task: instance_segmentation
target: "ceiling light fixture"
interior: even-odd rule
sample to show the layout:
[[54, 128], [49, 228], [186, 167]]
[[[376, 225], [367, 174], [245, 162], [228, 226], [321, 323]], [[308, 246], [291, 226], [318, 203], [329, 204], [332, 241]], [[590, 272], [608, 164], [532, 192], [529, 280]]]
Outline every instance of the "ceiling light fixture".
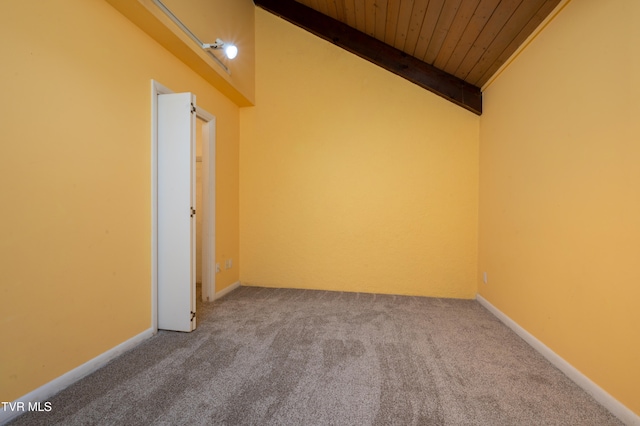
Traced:
[[210, 51], [210, 49], [216, 50], [217, 49], [225, 51], [227, 58], [232, 59], [236, 57], [238, 52], [237, 47], [230, 43], [226, 43], [219, 39], [218, 38], [214, 44], [205, 44], [169, 9], [163, 4], [161, 0], [152, 0], [160, 9], [168, 17], [194, 41], [199, 46], [206, 51], [207, 55], [213, 59], [227, 74], [231, 75], [231, 71], [229, 68], [217, 55]]
[[224, 42], [224, 41], [218, 38], [213, 44], [202, 44], [203, 48], [207, 49], [222, 50], [227, 58], [233, 59], [237, 56], [238, 52], [238, 48], [233, 44], [228, 42]]

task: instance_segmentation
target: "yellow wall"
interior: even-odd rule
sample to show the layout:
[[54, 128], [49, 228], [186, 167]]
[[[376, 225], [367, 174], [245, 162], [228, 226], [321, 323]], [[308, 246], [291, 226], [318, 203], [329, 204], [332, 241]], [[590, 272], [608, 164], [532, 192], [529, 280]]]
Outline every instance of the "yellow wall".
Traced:
[[638, 102], [640, 98], [640, 32], [637, 22], [640, 17], [640, 2], [633, 0], [582, 0], [571, 2], [485, 92], [480, 142], [479, 282], [482, 271], [488, 272], [488, 284], [479, 283], [479, 293], [630, 409], [640, 414], [640, 238], [640, 108]]
[[[0, 55], [2, 62], [0, 69], [0, 175], [2, 202], [0, 209], [0, 324], [3, 331], [0, 358], [0, 401], [12, 401], [151, 327], [151, 158], [150, 111], [152, 78], [176, 91], [193, 91], [200, 105], [217, 117], [217, 253], [238, 256], [238, 166], [239, 108], [102, 0], [5, 0], [0, 15]], [[237, 268], [218, 275], [218, 289], [239, 280]]]
[[256, 107], [241, 110], [240, 188], [242, 284], [249, 285], [472, 298], [476, 294], [478, 149], [479, 117], [332, 45], [260, 9], [256, 9]]

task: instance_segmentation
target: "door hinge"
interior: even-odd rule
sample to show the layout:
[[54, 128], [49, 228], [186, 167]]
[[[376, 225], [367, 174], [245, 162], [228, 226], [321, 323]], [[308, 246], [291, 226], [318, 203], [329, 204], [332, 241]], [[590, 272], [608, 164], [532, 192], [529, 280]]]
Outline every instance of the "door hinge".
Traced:
[[196, 108], [192, 102], [191, 104], [191, 112], [192, 114], [196, 112]]
[[196, 214], [196, 210], [192, 207], [190, 209], [190, 216], [192, 217]]
[[191, 317], [190, 321], [193, 321], [195, 319], [196, 313], [192, 311], [191, 312]]

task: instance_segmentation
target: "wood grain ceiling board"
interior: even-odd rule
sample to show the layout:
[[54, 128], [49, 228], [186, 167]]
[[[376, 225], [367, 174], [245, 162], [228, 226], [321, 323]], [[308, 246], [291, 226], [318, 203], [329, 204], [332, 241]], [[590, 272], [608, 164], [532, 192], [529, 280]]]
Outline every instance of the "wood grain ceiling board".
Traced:
[[296, 1], [422, 61], [480, 88], [517, 49], [558, 4], [561, 0], [296, 0]]
[[[312, 8], [300, 2], [293, 0], [254, 0], [256, 5], [336, 45], [408, 80], [476, 114], [482, 114], [482, 95], [479, 88], [418, 59], [378, 39], [347, 24], [320, 12], [320, 8], [317, 2], [330, 0], [311, 0], [317, 9]], [[370, 10], [370, 15], [375, 16], [375, 7]], [[347, 6], [353, 0], [344, 0]], [[366, 27], [366, 16], [362, 25]]]
[[[485, 84], [494, 74], [511, 56], [521, 45], [551, 13], [561, 0], [548, 0], [543, 3], [535, 14], [525, 23], [520, 25], [516, 22], [510, 29], [505, 26], [505, 30], [514, 33], [518, 32], [513, 38], [509, 37], [504, 37], [496, 38], [495, 44], [499, 47], [494, 48], [496, 52], [502, 50], [496, 60], [490, 60], [490, 54], [483, 55], [474, 68], [471, 75], [467, 77], [466, 81], [470, 81], [476, 78], [476, 85], [481, 86]], [[505, 49], [500, 49], [499, 44], [505, 40], [510, 40]], [[486, 55], [485, 63], [482, 62]], [[526, 20], [518, 21], [522, 23]]]

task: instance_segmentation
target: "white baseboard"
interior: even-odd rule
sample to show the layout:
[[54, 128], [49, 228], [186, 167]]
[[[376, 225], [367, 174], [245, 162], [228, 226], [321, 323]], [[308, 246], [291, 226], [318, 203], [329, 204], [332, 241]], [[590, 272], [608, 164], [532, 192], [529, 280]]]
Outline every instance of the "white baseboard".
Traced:
[[[131, 349], [155, 334], [151, 328], [143, 332], [120, 344], [72, 370], [19, 398], [15, 402], [23, 402], [27, 407], [29, 403], [44, 402], [49, 398], [65, 388], [102, 367], [116, 357]], [[25, 413], [23, 411], [10, 411], [7, 406], [7, 412], [0, 406], [0, 426]]]
[[568, 377], [589, 394], [597, 401], [614, 415], [627, 425], [640, 426], [640, 417], [596, 384], [539, 340], [494, 306], [480, 295], [478, 294], [475, 299], [489, 311], [518, 335]]
[[240, 287], [241, 285], [240, 281], [238, 281], [218, 292], [214, 295], [214, 300], [221, 298], [236, 289]]

